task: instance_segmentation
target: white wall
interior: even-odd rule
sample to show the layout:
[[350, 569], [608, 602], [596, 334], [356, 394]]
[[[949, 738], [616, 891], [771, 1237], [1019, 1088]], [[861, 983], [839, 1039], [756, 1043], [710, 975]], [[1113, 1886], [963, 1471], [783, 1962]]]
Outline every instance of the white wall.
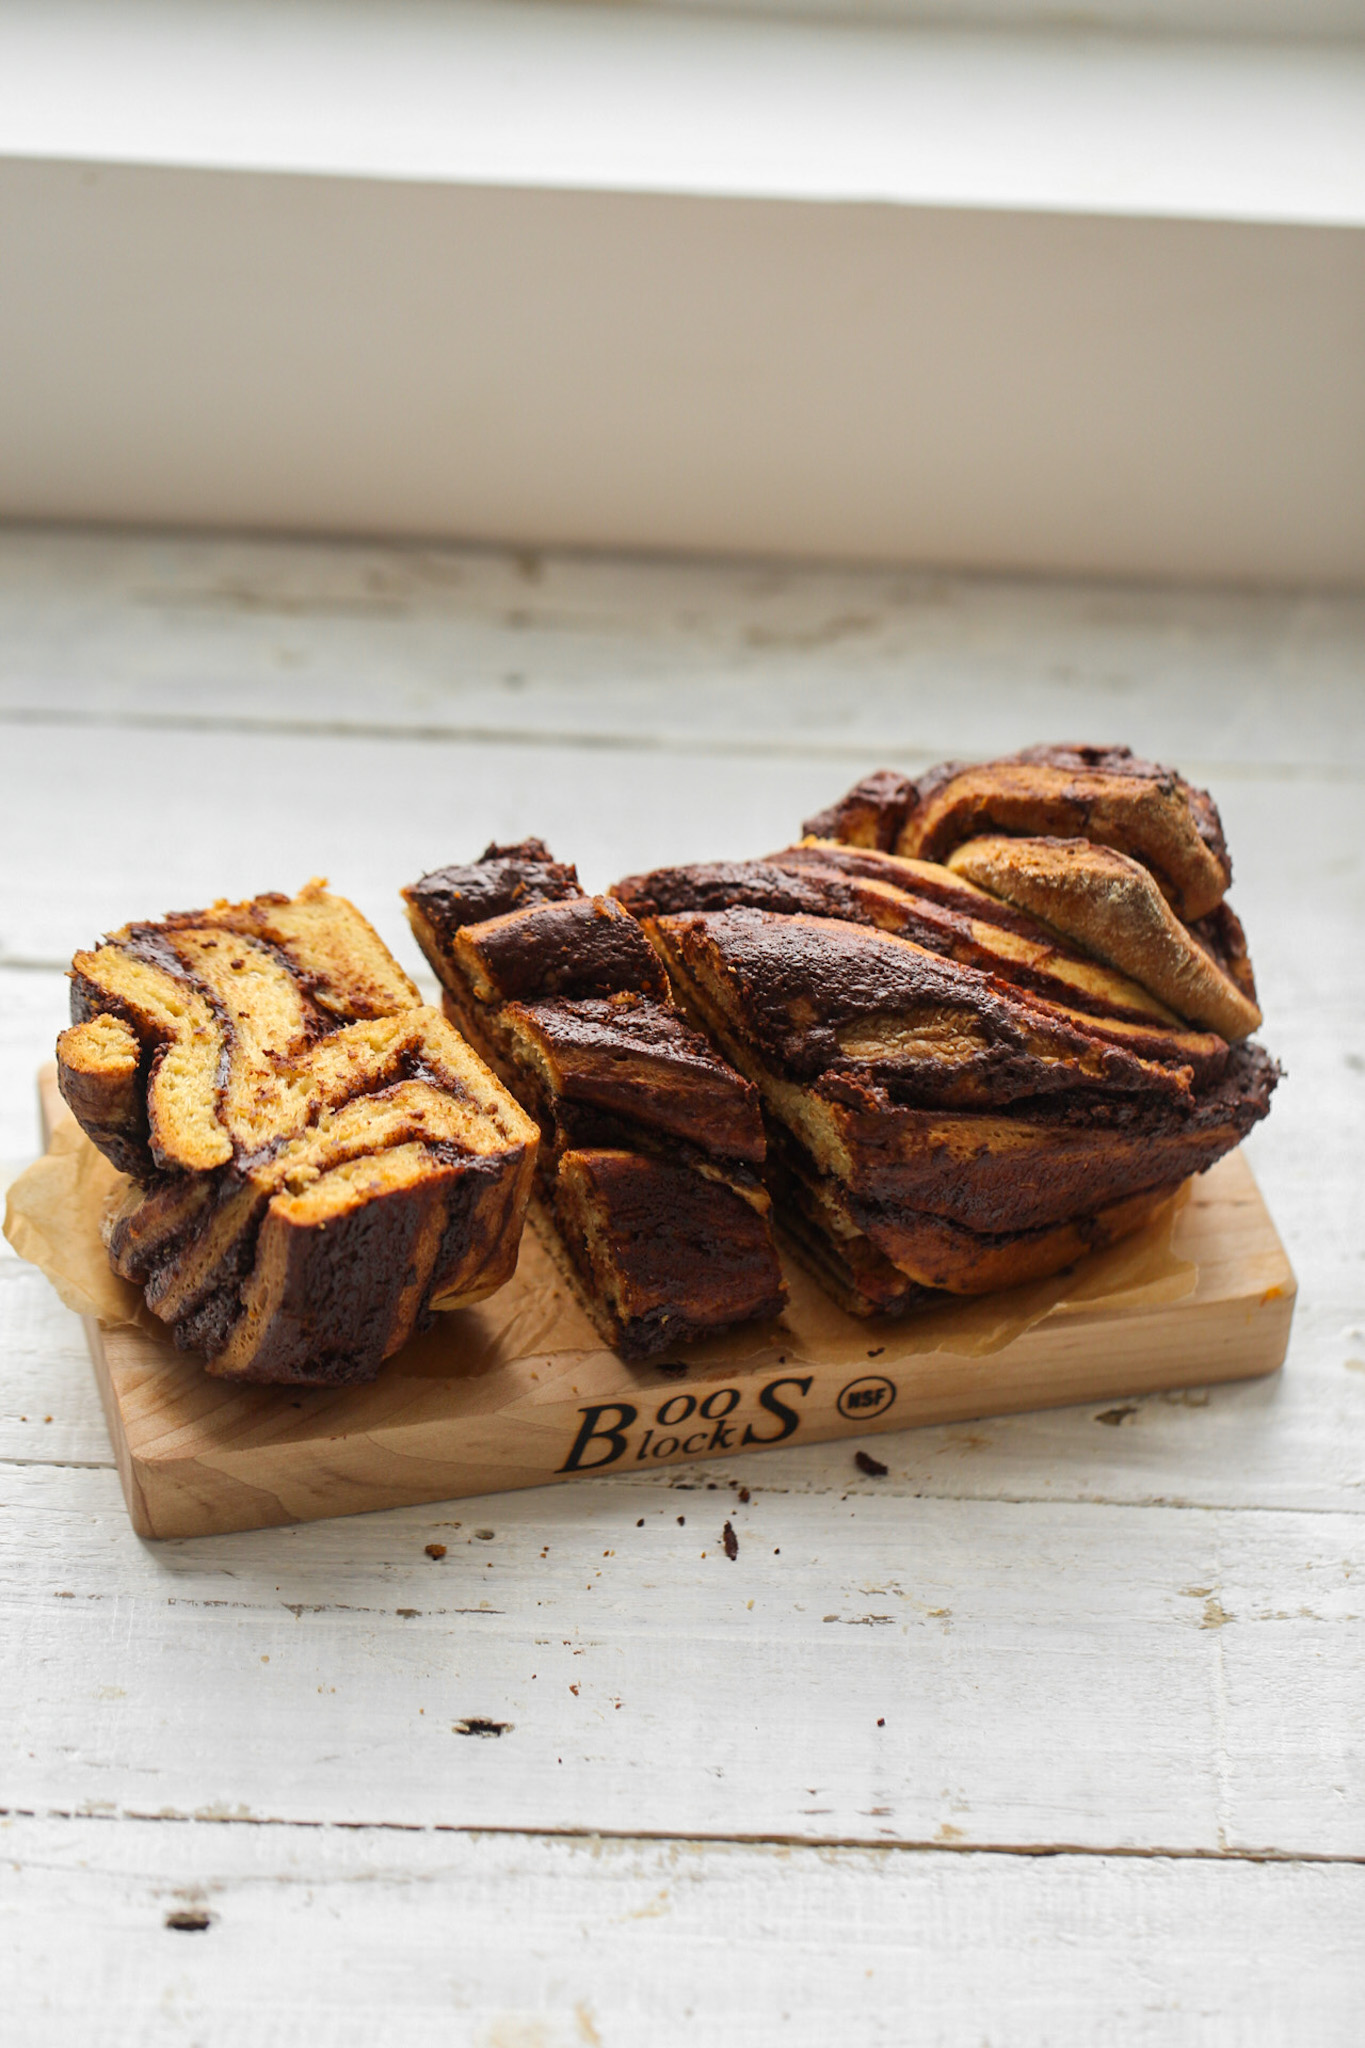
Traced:
[[505, 6], [140, 4], [6, 9], [0, 3], [0, 516], [172, 523], [893, 560], [1144, 577], [1336, 583], [1365, 577], [1365, 53], [832, 28], [614, 10]]

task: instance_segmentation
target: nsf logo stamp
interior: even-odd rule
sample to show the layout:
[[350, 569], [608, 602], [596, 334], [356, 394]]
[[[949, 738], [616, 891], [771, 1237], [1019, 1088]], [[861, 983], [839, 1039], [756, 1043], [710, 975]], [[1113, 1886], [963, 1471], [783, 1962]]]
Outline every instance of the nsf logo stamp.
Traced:
[[869, 1421], [885, 1413], [895, 1402], [897, 1391], [895, 1384], [884, 1376], [868, 1375], [857, 1379], [845, 1386], [838, 1398], [837, 1407], [841, 1416], [850, 1421]]

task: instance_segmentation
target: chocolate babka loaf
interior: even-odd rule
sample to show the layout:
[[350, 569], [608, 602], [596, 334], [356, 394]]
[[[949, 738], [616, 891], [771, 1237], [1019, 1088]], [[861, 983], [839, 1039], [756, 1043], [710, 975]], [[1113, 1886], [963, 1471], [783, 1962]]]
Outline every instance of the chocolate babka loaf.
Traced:
[[1245, 1038], [1261, 1021], [1242, 929], [1223, 898], [1231, 869], [1213, 801], [1172, 774], [1112, 748], [1039, 749], [996, 765], [936, 769], [916, 783], [888, 773], [871, 777], [810, 825], [803, 844], [760, 861], [656, 871], [621, 882], [612, 893], [643, 922], [687, 1011], [762, 1093], [769, 1134], [769, 1176], [785, 1236], [841, 1303], [857, 1314], [900, 1313], [951, 1293], [975, 1293], [1051, 1274], [1147, 1222], [1184, 1182], [1235, 1146], [1266, 1111], [1279, 1069]]
[[85, 1132], [132, 1182], [105, 1226], [111, 1265], [137, 1285], [181, 1346], [206, 1353], [210, 1374], [251, 1381], [336, 1385], [364, 1382], [434, 1311], [471, 1304], [503, 1284], [514, 1271], [538, 1142], [537, 1128], [436, 1008], [429, 1007], [355, 907], [313, 881], [294, 898], [274, 894], [123, 927], [72, 963], [72, 1025], [57, 1041], [59, 1087]]
[[667, 975], [636, 921], [613, 899], [585, 895], [572, 865], [554, 862], [538, 840], [490, 848], [475, 864], [438, 870], [403, 891], [414, 932], [445, 988], [447, 1012], [540, 1123], [537, 1212], [549, 1245], [574, 1283], [600, 1335], [626, 1359], [641, 1360], [748, 1320], [778, 1314], [787, 1299], [772, 1235], [770, 1199], [760, 1174], [766, 1145], [757, 1091], [683, 1021], [672, 1003]]

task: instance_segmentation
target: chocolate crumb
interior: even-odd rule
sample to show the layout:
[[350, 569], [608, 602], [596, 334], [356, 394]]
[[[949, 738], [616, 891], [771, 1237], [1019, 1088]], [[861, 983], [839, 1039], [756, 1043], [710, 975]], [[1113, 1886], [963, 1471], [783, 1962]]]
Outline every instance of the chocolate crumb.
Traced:
[[869, 1477], [881, 1477], [887, 1475], [888, 1467], [865, 1451], [859, 1450], [855, 1455], [855, 1464], [860, 1471]]
[[737, 1537], [731, 1523], [728, 1519], [723, 1526], [723, 1543], [726, 1556], [733, 1562], [737, 1559], [739, 1546]]
[[636, 1525], [638, 1527], [644, 1527], [644, 1518], [638, 1518]]
[[876, 1725], [880, 1728], [885, 1726], [885, 1721], [884, 1717], [878, 1717]]
[[742, 1503], [747, 1504], [751, 1497], [749, 1488], [746, 1486], [740, 1486], [738, 1494], [738, 1500]]
[[445, 1544], [432, 1542], [425, 1547], [425, 1555], [434, 1560], [439, 1560], [447, 1555], [447, 1548]]
[[679, 1515], [677, 1518], [677, 1522], [678, 1526], [685, 1526], [685, 1516]]
[[211, 1916], [207, 1911], [200, 1909], [177, 1909], [166, 1914], [164, 1923], [167, 1928], [175, 1931], [198, 1932], [207, 1931], [211, 1924]]

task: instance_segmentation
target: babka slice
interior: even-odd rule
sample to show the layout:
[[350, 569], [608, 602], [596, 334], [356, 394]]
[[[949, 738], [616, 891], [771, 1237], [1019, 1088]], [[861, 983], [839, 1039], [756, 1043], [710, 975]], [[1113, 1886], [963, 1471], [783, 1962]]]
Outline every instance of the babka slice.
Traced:
[[[858, 843], [815, 838], [761, 861], [675, 869], [626, 879], [613, 892], [644, 924], [686, 1009], [762, 1093], [769, 1132], [768, 1177], [788, 1241], [837, 1299], [856, 1313], [900, 1313], [951, 1293], [975, 1293], [1050, 1274], [1144, 1224], [1190, 1175], [1216, 1162], [1266, 1113], [1279, 1070], [1260, 1048], [1240, 1042], [1261, 1021], [1241, 928], [1221, 896], [1193, 927], [1182, 922], [1140, 852], [1083, 841], [992, 834], [963, 841], [945, 863], [884, 850], [927, 800], [901, 777], [873, 776], [816, 824], [843, 823]], [[1154, 783], [1199, 823], [1192, 838], [1226, 851], [1213, 802], [1161, 770], [1139, 775], [1116, 750], [1074, 750], [1093, 786], [1107, 760], [1120, 781]], [[1123, 831], [1124, 803], [1115, 798], [1102, 811], [1106, 830]], [[1130, 846], [1150, 849], [1147, 813]], [[923, 781], [939, 791], [952, 779], [943, 771]]]
[[572, 866], [553, 861], [538, 840], [489, 847], [479, 861], [430, 873], [403, 891], [416, 937], [445, 987], [447, 1012], [537, 1119], [542, 1135], [538, 1176], [540, 1216], [550, 1244], [604, 1339], [625, 1358], [638, 1360], [782, 1309], [786, 1296], [771, 1231], [770, 1200], [760, 1174], [766, 1144], [757, 1094], [674, 1009], [666, 973], [635, 920], [612, 898], [585, 895]]
[[275, 894], [124, 927], [72, 962], [72, 1025], [57, 1041], [59, 1087], [84, 1131], [132, 1181], [105, 1227], [112, 1266], [136, 1284], [181, 1345], [205, 1352], [211, 1375], [328, 1386], [364, 1382], [435, 1311], [475, 1302], [511, 1277], [530, 1189], [539, 1131], [437, 1009], [429, 1008], [355, 907], [314, 881], [293, 898]]

